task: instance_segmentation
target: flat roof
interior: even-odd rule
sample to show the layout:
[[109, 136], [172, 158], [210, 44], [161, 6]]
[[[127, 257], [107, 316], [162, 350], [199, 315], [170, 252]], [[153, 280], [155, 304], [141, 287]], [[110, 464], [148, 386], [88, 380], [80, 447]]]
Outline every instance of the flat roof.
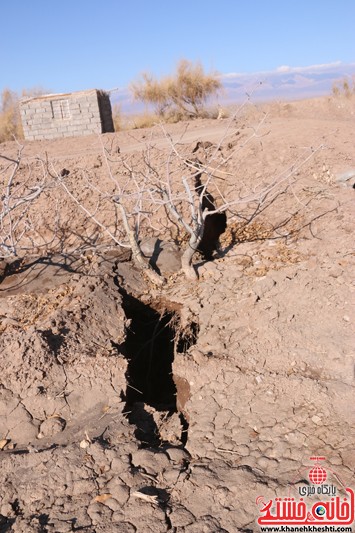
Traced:
[[58, 99], [74, 96], [86, 96], [101, 92], [105, 92], [106, 91], [95, 89], [91, 89], [87, 90], [79, 91], [67, 93], [59, 93], [47, 94], [30, 97], [25, 97], [20, 100], [20, 103], [25, 103], [31, 101], [40, 100], [44, 100], [51, 99], [49, 100]]

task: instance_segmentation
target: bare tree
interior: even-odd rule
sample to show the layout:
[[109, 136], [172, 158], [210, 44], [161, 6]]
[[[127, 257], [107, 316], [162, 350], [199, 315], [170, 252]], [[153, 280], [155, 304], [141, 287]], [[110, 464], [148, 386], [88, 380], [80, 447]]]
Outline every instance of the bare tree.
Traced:
[[[188, 242], [182, 255], [182, 269], [188, 279], [197, 279], [198, 275], [192, 265], [192, 261], [195, 254], [201, 247], [201, 242], [205, 239], [212, 239], [210, 251], [218, 248], [218, 237], [224, 230], [225, 219], [220, 215], [227, 213], [234, 218], [236, 214], [235, 209], [248, 206], [253, 218], [273, 203], [274, 199], [292, 185], [292, 180], [298, 175], [300, 168], [308, 162], [323, 147], [322, 143], [316, 148], [310, 147], [289, 167], [273, 178], [272, 182], [266, 185], [261, 181], [257, 186], [251, 187], [244, 193], [240, 191], [233, 176], [234, 186], [226, 194], [219, 185], [220, 180], [226, 180], [220, 177], [221, 172], [226, 175], [223, 170], [228, 160], [218, 157], [220, 147], [228, 135], [229, 127], [233, 122], [233, 116], [225, 133], [217, 145], [213, 146], [209, 156], [204, 164], [197, 160], [184, 160], [179, 150], [180, 141], [174, 141], [163, 125], [160, 126], [170, 146], [170, 153], [167, 158], [166, 176], [158, 175], [157, 171], [150, 174], [155, 177], [152, 181], [154, 186], [150, 191], [152, 203], [164, 205], [171, 215], [189, 236]], [[174, 174], [170, 169], [171, 158], [175, 158], [185, 165], [185, 173], [181, 172], [180, 179], [183, 187], [178, 194], [172, 183]], [[260, 129], [266, 119], [265, 115], [258, 125], [244, 141], [243, 146], [256, 139], [260, 140], [265, 133], [260, 133]], [[209, 220], [215, 218], [211, 225], [213, 229], [206, 232]], [[152, 162], [146, 158], [146, 165], [151, 169]], [[186, 172], [189, 169], [193, 171], [189, 176]], [[201, 181], [202, 173], [205, 177], [203, 184]], [[188, 211], [183, 207], [188, 206]], [[201, 252], [205, 252], [204, 246]], [[213, 197], [211, 191], [215, 192]]]
[[[124, 167], [130, 172], [130, 180], [120, 180], [112, 173], [107, 152], [100, 139], [102, 147], [102, 153], [105, 163], [107, 171], [107, 175], [114, 187], [114, 192], [110, 194], [106, 191], [101, 190], [91, 182], [86, 171], [82, 173], [83, 182], [97, 197], [97, 205], [95, 210], [91, 210], [85, 206], [83, 200], [71, 191], [63, 176], [52, 167], [51, 173], [55, 175], [61, 186], [68, 195], [75, 203], [87, 216], [90, 221], [99, 226], [103, 233], [109, 236], [115, 244], [123, 248], [129, 248], [132, 252], [132, 259], [134, 263], [139, 269], [144, 271], [150, 280], [156, 285], [161, 286], [165, 280], [151, 266], [148, 261], [144, 256], [139, 245], [139, 237], [141, 220], [146, 217], [148, 221], [150, 213], [144, 211], [143, 206], [144, 196], [146, 192], [145, 187], [145, 180], [139, 183], [134, 176], [132, 171], [127, 162], [123, 162]], [[109, 229], [109, 224], [100, 220], [100, 210], [102, 203], [107, 201], [115, 206], [118, 212], [122, 225], [118, 235]]]
[[[141, 249], [141, 241], [146, 235], [178, 237], [182, 251], [181, 264], [182, 270], [188, 279], [197, 280], [198, 274], [192, 262], [198, 250], [209, 260], [218, 249], [219, 236], [226, 229], [226, 221], [239, 216], [241, 210], [247, 212], [247, 223], [264, 211], [281, 194], [289, 189], [298, 203], [299, 201], [292, 188], [300, 168], [307, 163], [322, 146], [307, 149], [291, 165], [267, 182], [261, 178], [252, 188], [249, 183], [243, 184], [227, 166], [231, 158], [253, 141], [260, 143], [268, 132], [264, 130], [265, 115], [242, 141], [238, 142], [228, 156], [224, 156], [221, 149], [235, 133], [235, 116], [243, 110], [244, 103], [231, 118], [218, 143], [198, 143], [194, 149], [184, 141], [185, 129], [180, 136], [172, 137], [161, 123], [159, 141], [154, 140], [153, 129], [151, 138], [142, 142], [140, 151], [123, 154], [109, 149], [100, 136], [102, 169], [105, 179], [98, 179], [93, 171], [83, 168], [73, 176], [70, 172], [61, 170], [51, 161], [36, 158], [41, 171], [32, 173], [29, 165], [25, 174], [26, 165], [21, 163], [23, 147], [19, 145], [17, 157], [13, 159], [2, 155], [5, 166], [1, 172], [4, 184], [0, 199], [0, 258], [15, 257], [42, 248], [55, 250], [61, 244], [64, 248], [66, 243], [59, 238], [60, 228], [57, 209], [50, 211], [52, 218], [51, 228], [44, 238], [36, 221], [35, 210], [37, 202], [44, 193], [54, 196], [54, 191], [64, 191], [71, 200], [71, 212], [74, 220], [66, 220], [65, 231], [78, 224], [76, 213], [82, 213], [81, 226], [96, 237], [88, 239], [88, 245], [95, 249], [99, 243], [109, 242], [113, 245], [131, 250], [133, 263], [147, 275], [154, 284], [162, 286], [164, 278], [154, 270]], [[80, 246], [72, 243], [71, 251], [81, 252]], [[17, 179], [22, 166], [21, 179]]]
[[48, 245], [48, 241], [42, 237], [40, 232], [34, 223], [31, 214], [31, 210], [45, 190], [50, 187], [48, 177], [44, 171], [40, 176], [33, 177], [30, 168], [27, 169], [27, 175], [23, 175], [19, 178], [19, 173], [22, 160], [23, 145], [18, 144], [18, 150], [17, 155], [14, 159], [4, 155], [0, 154], [0, 159], [5, 162], [5, 167], [0, 173], [5, 177], [1, 180], [2, 186], [2, 190], [0, 193], [0, 259], [23, 256], [23, 254]]
[[[142, 149], [133, 155], [125, 154], [114, 155], [102, 144], [102, 153], [111, 190], [100, 188], [89, 179], [88, 172], [84, 171], [84, 182], [97, 197], [98, 205], [104, 202], [114, 205], [119, 215], [122, 230], [119, 238], [111, 232], [107, 224], [100, 215], [103, 211], [97, 208], [93, 210], [85, 206], [82, 199], [70, 191], [64, 179], [60, 180], [62, 187], [82, 210], [117, 244], [131, 249], [134, 263], [146, 272], [154, 283], [161, 285], [164, 280], [151, 267], [140, 248], [140, 239], [150, 231], [157, 235], [165, 233], [174, 226], [189, 237], [184, 240], [181, 259], [182, 269], [187, 278], [195, 280], [199, 277], [193, 265], [193, 259], [196, 252], [201, 251], [208, 260], [214, 251], [218, 251], [218, 238], [226, 226], [226, 216], [236, 217], [236, 209], [248, 208], [255, 216], [263, 211], [284, 190], [291, 185], [299, 170], [323, 145], [314, 149], [310, 148], [293, 164], [277, 175], [267, 184], [261, 180], [258, 184], [243, 191], [233, 176], [226, 170], [228, 161], [234, 152], [224, 159], [219, 148], [233, 132], [233, 115], [219, 143], [211, 145], [203, 163], [194, 156], [188, 144], [184, 143], [184, 133], [174, 140], [162, 124], [159, 126], [164, 143], [155, 143], [152, 139], [142, 143]], [[251, 129], [250, 135], [237, 147], [235, 152], [254, 140], [261, 142], [263, 136], [267, 134], [261, 130], [265, 120], [265, 115], [257, 126]]]

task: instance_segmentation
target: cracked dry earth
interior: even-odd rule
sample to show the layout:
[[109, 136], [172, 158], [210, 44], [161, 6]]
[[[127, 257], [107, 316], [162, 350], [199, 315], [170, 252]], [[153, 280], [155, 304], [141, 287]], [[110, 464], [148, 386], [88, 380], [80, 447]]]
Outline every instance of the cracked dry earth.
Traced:
[[[78, 256], [44, 258], [8, 274], [0, 285], [0, 467], [0, 532], [31, 532], [146, 533], [151, 532], [202, 533], [258, 531], [256, 498], [282, 496], [302, 481], [312, 455], [326, 456], [327, 464], [347, 487], [355, 487], [354, 339], [352, 305], [354, 285], [351, 268], [353, 260], [353, 189], [322, 177], [326, 167], [344, 171], [355, 166], [349, 143], [351, 125], [347, 117], [319, 124], [313, 116], [315, 129], [340, 127], [326, 151], [303, 170], [298, 190], [273, 207], [268, 220], [277, 221], [288, 210], [295, 196], [303, 201], [311, 190], [317, 192], [311, 211], [290, 240], [247, 234], [231, 242], [231, 230], [222, 240], [223, 255], [213, 261], [198, 264], [199, 282], [186, 281], [180, 272], [170, 277], [163, 289], [152, 288], [121, 252], [113, 249], [94, 258], [89, 265]], [[297, 143], [304, 137], [304, 125], [298, 116], [276, 117], [276, 138], [292, 124]], [[264, 167], [275, 160], [275, 138], [266, 139]], [[291, 143], [286, 134], [281, 141]]]

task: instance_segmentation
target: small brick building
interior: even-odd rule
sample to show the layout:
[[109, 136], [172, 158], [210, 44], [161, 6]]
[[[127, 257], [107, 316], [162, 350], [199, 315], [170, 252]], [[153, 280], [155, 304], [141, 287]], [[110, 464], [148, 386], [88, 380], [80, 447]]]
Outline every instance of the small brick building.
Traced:
[[89, 135], [114, 131], [111, 105], [108, 93], [96, 89], [65, 94], [52, 94], [22, 99], [20, 103], [20, 110], [25, 139], [32, 140], [51, 139], [65, 137]]

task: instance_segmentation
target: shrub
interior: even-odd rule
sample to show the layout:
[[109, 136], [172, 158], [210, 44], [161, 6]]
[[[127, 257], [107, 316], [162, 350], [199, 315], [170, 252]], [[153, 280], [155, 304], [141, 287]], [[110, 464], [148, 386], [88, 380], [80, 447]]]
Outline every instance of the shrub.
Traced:
[[[0, 99], [0, 142], [4, 142], [8, 140], [12, 140], [15, 136], [18, 140], [23, 138], [23, 131], [19, 108], [20, 96], [15, 92], [7, 88], [3, 90]], [[21, 97], [28, 97], [41, 95], [50, 92], [38, 87], [30, 89], [23, 89], [22, 92]]]
[[19, 138], [23, 137], [22, 127], [18, 104], [20, 99], [16, 93], [8, 89], [4, 89], [1, 95], [0, 116], [0, 142], [11, 140], [14, 136]]
[[135, 99], [154, 106], [157, 115], [165, 118], [169, 115], [177, 115], [183, 118], [194, 117], [201, 117], [205, 115], [205, 105], [208, 98], [217, 93], [221, 87], [221, 83], [216, 73], [206, 74], [200, 62], [195, 64], [187, 60], [183, 59], [178, 63], [175, 74], [158, 80], [148, 73], [143, 73], [141, 80], [130, 85]]
[[344, 96], [347, 98], [351, 98], [351, 96], [355, 95], [355, 76], [351, 77], [353, 78], [348, 78], [346, 77], [342, 80], [336, 81], [333, 85], [332, 92], [335, 97]]
[[122, 116], [121, 109], [119, 105], [114, 105], [113, 108], [112, 113], [113, 117], [114, 131], [117, 132], [123, 129], [122, 122]]
[[146, 104], [153, 104], [156, 114], [162, 117], [171, 104], [168, 92], [167, 79], [159, 81], [148, 73], [142, 73], [142, 80], [131, 84], [131, 88], [134, 98], [141, 101]]
[[160, 118], [158, 115], [151, 113], [146, 112], [141, 114], [133, 116], [130, 122], [132, 128], [135, 129], [150, 128], [158, 123], [159, 123]]
[[168, 92], [175, 106], [183, 113], [199, 116], [205, 112], [204, 108], [207, 98], [216, 93], [221, 87], [221, 83], [216, 74], [205, 74], [202, 65], [198, 63], [195, 65], [186, 60], [181, 60], [178, 65], [175, 77], [170, 80], [170, 84], [168, 88]]

